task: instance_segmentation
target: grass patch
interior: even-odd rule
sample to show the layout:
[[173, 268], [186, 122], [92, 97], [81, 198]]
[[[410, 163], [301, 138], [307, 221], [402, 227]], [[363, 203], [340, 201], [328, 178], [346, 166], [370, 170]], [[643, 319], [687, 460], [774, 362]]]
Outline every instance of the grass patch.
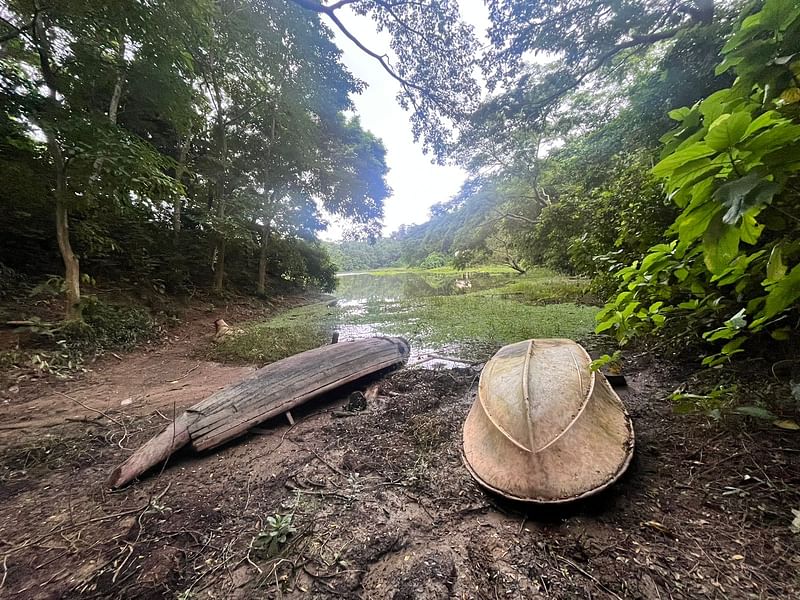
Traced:
[[593, 303], [590, 293], [590, 281], [585, 279], [570, 277], [556, 273], [548, 269], [537, 268], [529, 271], [517, 279], [497, 288], [480, 292], [478, 293], [485, 296], [498, 296], [508, 298], [514, 298], [525, 302], [538, 304], [561, 303]]
[[451, 266], [447, 266], [430, 269], [424, 269], [417, 267], [392, 267], [380, 269], [363, 271], [358, 272], [378, 276], [387, 276], [407, 274], [423, 274], [461, 276], [465, 273], [475, 274], [479, 273], [486, 274], [493, 274], [514, 275], [518, 273], [511, 268], [501, 265], [481, 265], [483, 266], [470, 267], [463, 269], [457, 269]]
[[497, 297], [492, 298], [482, 294], [466, 295], [428, 298], [411, 302], [381, 303], [368, 304], [363, 314], [348, 315], [348, 320], [355, 324], [374, 324], [378, 330], [411, 338], [412, 342], [428, 347], [439, 347], [451, 345], [462, 346], [474, 357], [477, 353], [468, 351], [470, 346], [494, 347], [529, 338], [546, 337], [582, 338], [594, 330], [597, 307], [569, 303], [541, 305], [527, 305], [512, 299]]
[[339, 310], [324, 303], [318, 303], [286, 311], [267, 321], [246, 323], [237, 333], [222, 340], [212, 351], [212, 357], [217, 360], [228, 362], [242, 362], [268, 364], [292, 355], [329, 343]]

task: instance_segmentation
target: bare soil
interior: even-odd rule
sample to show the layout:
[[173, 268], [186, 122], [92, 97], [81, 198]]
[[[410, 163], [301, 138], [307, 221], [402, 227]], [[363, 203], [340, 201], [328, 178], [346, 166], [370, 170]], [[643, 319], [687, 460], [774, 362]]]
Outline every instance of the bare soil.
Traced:
[[[459, 458], [461, 426], [474, 397], [477, 369], [430, 370], [410, 367], [381, 377], [379, 396], [362, 412], [341, 419], [350, 389], [313, 402], [294, 413], [295, 426], [278, 419], [219, 450], [205, 455], [181, 453], [142, 480], [113, 493], [103, 484], [110, 471], [179, 411], [250, 372], [251, 367], [221, 365], [201, 358], [211, 342], [213, 320], [221, 315], [232, 324], [248, 316], [229, 309], [196, 312], [163, 343], [97, 362], [85, 376], [70, 382], [25, 379], [5, 385], [0, 400], [0, 597], [34, 598], [374, 598], [378, 599], [513, 598], [800, 598], [800, 537], [790, 531], [791, 508], [800, 508], [800, 435], [768, 426], [757, 430], [720, 429], [694, 417], [676, 416], [666, 397], [685, 376], [685, 371], [645, 356], [628, 373], [628, 387], [618, 390], [632, 414], [637, 437], [636, 457], [626, 476], [604, 494], [564, 509], [524, 507], [487, 494], [474, 483]], [[291, 515], [295, 532], [272, 553], [258, 535], [269, 530], [268, 516]]]

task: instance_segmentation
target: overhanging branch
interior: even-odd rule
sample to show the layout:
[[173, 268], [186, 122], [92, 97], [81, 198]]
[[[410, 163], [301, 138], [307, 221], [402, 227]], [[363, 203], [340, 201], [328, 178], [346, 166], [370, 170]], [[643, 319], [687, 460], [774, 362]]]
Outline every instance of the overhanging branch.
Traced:
[[365, 46], [357, 37], [348, 30], [335, 13], [337, 9], [352, 3], [357, 0], [341, 0], [329, 6], [324, 5], [314, 0], [290, 0], [301, 7], [327, 16], [342, 33], [364, 53], [378, 61], [384, 71], [399, 83], [407, 93], [412, 89], [420, 93], [434, 102], [439, 107], [442, 103], [425, 88], [408, 80], [395, 71], [389, 63], [385, 54], [381, 55]]

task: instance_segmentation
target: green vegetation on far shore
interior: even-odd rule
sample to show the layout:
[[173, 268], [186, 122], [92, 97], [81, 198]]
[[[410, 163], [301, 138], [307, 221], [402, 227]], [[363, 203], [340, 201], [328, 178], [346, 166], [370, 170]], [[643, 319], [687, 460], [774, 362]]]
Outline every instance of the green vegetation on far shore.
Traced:
[[[331, 333], [338, 329], [344, 340], [357, 335], [385, 334], [406, 336], [417, 349], [447, 350], [468, 359], [484, 359], [500, 345], [535, 337], [552, 337], [583, 338], [592, 333], [598, 307], [579, 303], [586, 299], [587, 281], [559, 275], [547, 269], [534, 269], [525, 275], [498, 279], [497, 286], [472, 292], [411, 298], [400, 300], [374, 300], [333, 306], [329, 303], [318, 303], [287, 311], [267, 321], [245, 324], [239, 333], [224, 340], [214, 350], [215, 359], [229, 361], [243, 361], [264, 364], [329, 342]], [[434, 277], [461, 277], [463, 273], [448, 268], [426, 271], [397, 269], [368, 272], [369, 276], [398, 276], [398, 286], [402, 285], [399, 277], [410, 273]], [[505, 269], [485, 266], [480, 273], [509, 274]]]

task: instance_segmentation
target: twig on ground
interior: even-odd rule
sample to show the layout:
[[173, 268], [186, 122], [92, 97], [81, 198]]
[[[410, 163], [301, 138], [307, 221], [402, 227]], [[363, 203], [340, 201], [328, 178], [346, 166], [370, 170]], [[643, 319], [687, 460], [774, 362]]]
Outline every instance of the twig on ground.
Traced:
[[247, 480], [246, 489], [246, 501], [242, 513], [246, 513], [250, 502], [251, 496], [250, 484], [252, 477], [252, 473], [250, 473]]
[[593, 582], [602, 590], [606, 593], [612, 596], [618, 600], [623, 600], [620, 596], [607, 587], [596, 578], [592, 575], [577, 565], [573, 562], [566, 558], [561, 556], [557, 556], [558, 559], [572, 567], [585, 576]]
[[344, 473], [339, 469], [333, 465], [317, 453], [313, 448], [311, 451], [315, 457], [332, 471], [337, 474], [343, 477], [347, 477], [345, 473]]
[[116, 424], [124, 429], [125, 425], [116, 419], [110, 416], [106, 413], [100, 410], [87, 405], [79, 400], [62, 392], [56, 390], [56, 393], [78, 404], [84, 408], [88, 410], [96, 413], [104, 417], [110, 421]]
[[185, 374], [178, 378], [174, 380], [169, 381], [168, 383], [173, 384], [178, 382], [186, 377], [195, 370], [200, 367], [201, 363], [198, 363], [193, 367], [188, 370]]

